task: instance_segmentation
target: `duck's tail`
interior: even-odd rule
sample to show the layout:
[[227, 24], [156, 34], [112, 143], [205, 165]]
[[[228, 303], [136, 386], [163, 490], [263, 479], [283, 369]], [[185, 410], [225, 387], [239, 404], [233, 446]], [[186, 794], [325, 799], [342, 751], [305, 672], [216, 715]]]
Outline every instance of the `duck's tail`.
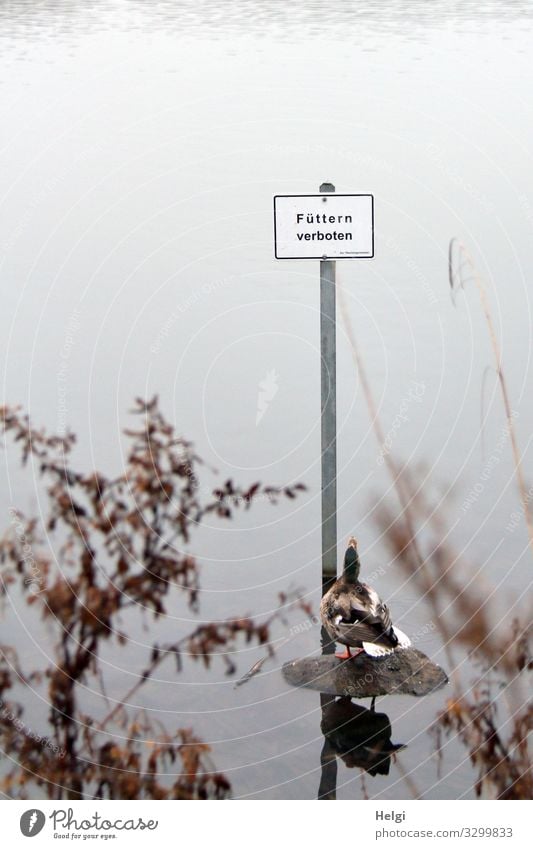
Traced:
[[392, 654], [394, 652], [400, 649], [408, 648], [411, 644], [410, 639], [399, 629], [397, 627], [393, 627], [394, 633], [398, 641], [397, 645], [393, 647], [388, 647], [381, 644], [369, 642], [363, 642], [362, 646], [366, 654], [372, 657], [381, 657]]

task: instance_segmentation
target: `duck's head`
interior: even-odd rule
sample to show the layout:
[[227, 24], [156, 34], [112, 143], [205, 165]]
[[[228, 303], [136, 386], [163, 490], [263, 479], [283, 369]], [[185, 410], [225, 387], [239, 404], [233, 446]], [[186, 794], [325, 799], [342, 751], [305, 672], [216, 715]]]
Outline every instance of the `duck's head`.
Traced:
[[348, 546], [346, 550], [344, 560], [343, 575], [346, 580], [351, 583], [356, 583], [358, 580], [360, 569], [360, 564], [357, 545], [357, 541], [355, 537], [351, 536], [348, 541]]

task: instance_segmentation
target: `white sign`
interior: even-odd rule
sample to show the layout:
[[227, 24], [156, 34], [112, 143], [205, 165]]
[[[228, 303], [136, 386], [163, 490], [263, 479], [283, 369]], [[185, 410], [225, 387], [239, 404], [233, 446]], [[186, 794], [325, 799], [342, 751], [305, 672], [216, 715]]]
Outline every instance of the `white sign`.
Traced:
[[326, 193], [316, 195], [274, 196], [274, 207], [275, 257], [279, 259], [346, 259], [369, 258], [374, 256], [373, 213], [373, 196], [369, 194], [349, 195]]

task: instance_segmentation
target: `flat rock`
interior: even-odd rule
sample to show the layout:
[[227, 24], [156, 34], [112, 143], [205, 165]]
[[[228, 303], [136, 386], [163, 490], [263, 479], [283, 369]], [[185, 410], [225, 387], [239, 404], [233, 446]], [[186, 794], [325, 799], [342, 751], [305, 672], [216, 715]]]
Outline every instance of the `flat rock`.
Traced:
[[341, 660], [332, 655], [299, 659], [285, 663], [282, 670], [285, 680], [292, 686], [309, 688], [330, 695], [363, 698], [393, 694], [406, 694], [416, 696], [424, 696], [444, 686], [449, 680], [441, 667], [435, 664], [421, 651], [411, 648], [397, 650], [383, 658], [373, 658], [363, 653], [357, 655], [348, 660]]

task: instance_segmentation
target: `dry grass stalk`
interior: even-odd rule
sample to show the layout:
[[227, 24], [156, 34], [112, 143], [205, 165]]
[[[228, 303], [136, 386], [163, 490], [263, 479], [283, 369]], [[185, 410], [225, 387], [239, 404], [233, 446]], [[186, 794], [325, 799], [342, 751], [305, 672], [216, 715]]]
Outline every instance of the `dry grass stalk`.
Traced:
[[[386, 465], [402, 509], [400, 513], [381, 499], [376, 512], [377, 520], [392, 556], [416, 586], [421, 596], [429, 605], [442, 636], [450, 667], [454, 691], [433, 727], [439, 752], [442, 733], [458, 736], [467, 749], [478, 774], [475, 792], [502, 798], [527, 799], [533, 796], [533, 780], [528, 737], [533, 728], [533, 709], [524, 688], [524, 674], [532, 667], [530, 647], [531, 628], [526, 617], [511, 616], [503, 627], [499, 619], [503, 611], [489, 598], [464, 579], [467, 573], [449, 544], [445, 542], [448, 533], [438, 505], [430, 505], [406, 468], [401, 469], [388, 451], [385, 457]], [[497, 338], [483, 284], [463, 246], [454, 240], [450, 245], [449, 272], [452, 291], [465, 284], [464, 269], [468, 266], [477, 285], [489, 331], [510, 435], [518, 487], [527, 524], [530, 547], [533, 552], [533, 531], [521, 461]], [[339, 288], [341, 312], [375, 433], [380, 445], [384, 445], [385, 437], [361, 354], [356, 343], [343, 292]], [[453, 658], [455, 648], [465, 652], [482, 670], [475, 684], [464, 686]], [[434, 538], [423, 555], [417, 541], [417, 526], [432, 530]], [[501, 691], [504, 692], [508, 716], [504, 724], [497, 722], [498, 705], [502, 705]], [[461, 261], [458, 269], [454, 268], [454, 250], [458, 250]]]
[[533, 520], [530, 513], [528, 493], [522, 466], [522, 461], [515, 430], [514, 417], [509, 398], [506, 381], [502, 367], [501, 351], [484, 283], [467, 248], [457, 239], [452, 239], [449, 246], [448, 269], [450, 285], [455, 304], [455, 293], [459, 288], [463, 289], [471, 279], [476, 285], [487, 327], [494, 358], [496, 372], [504, 407], [511, 444], [515, 471], [520, 498], [526, 522], [530, 549], [533, 555]]

